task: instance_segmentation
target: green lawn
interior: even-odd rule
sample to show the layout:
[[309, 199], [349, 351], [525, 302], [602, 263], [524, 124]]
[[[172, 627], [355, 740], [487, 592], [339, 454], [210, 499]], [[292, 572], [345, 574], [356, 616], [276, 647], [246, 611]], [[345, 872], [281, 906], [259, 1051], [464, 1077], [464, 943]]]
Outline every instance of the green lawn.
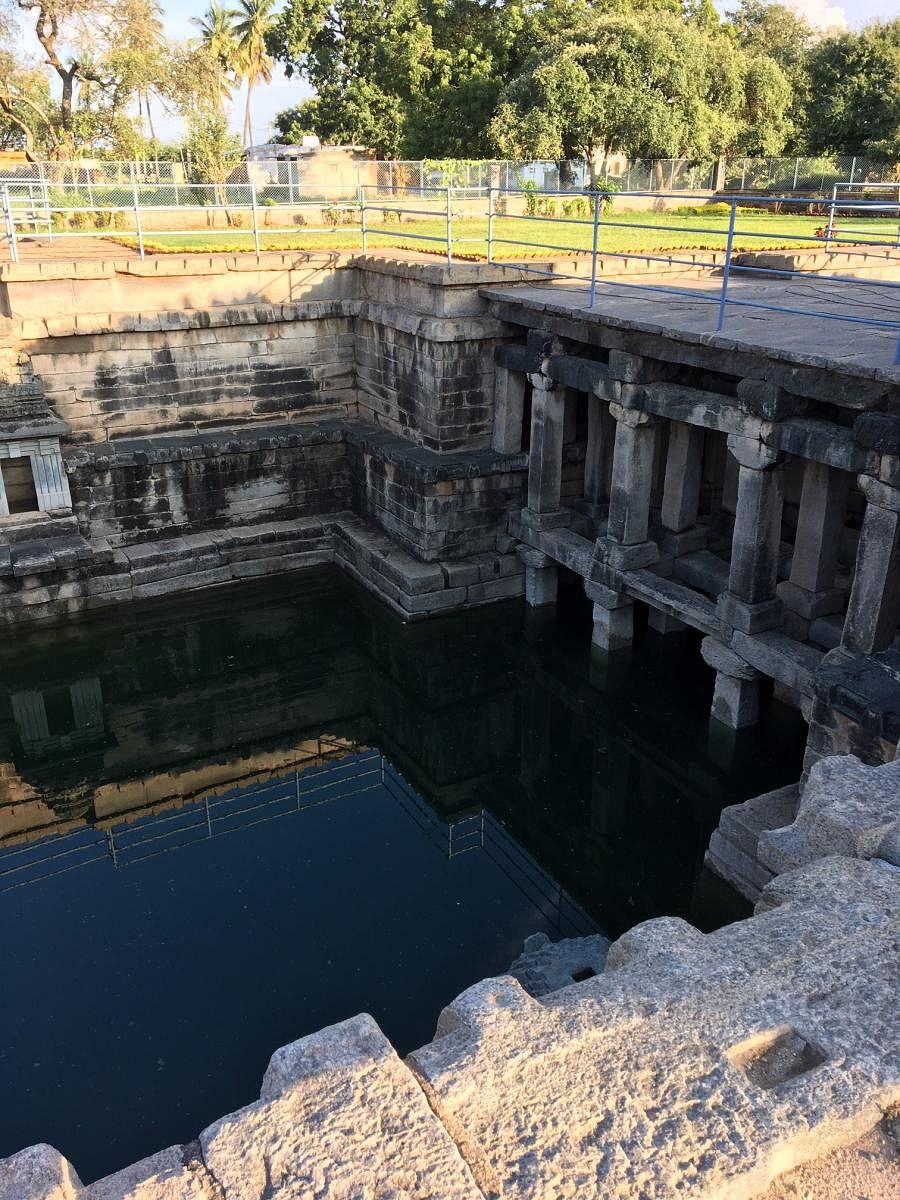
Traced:
[[[668, 251], [682, 249], [723, 250], [729, 221], [727, 215], [702, 216], [649, 212], [609, 214], [600, 225], [599, 250], [606, 253]], [[593, 233], [591, 223], [572, 223], [559, 219], [520, 219], [499, 216], [494, 222], [494, 257], [498, 259], [543, 255], [548, 252], [591, 251]], [[734, 246], [739, 250], [816, 246], [817, 242], [805, 242], [801, 239], [814, 237], [824, 218], [762, 213], [745, 210], [738, 213]], [[426, 219], [388, 226], [373, 226], [370, 216], [369, 249], [401, 248], [444, 255], [446, 251], [446, 224], [444, 219]], [[250, 229], [190, 234], [147, 234], [144, 248], [154, 253], [235, 252], [254, 249], [253, 235]], [[362, 248], [360, 231], [339, 228], [282, 232], [260, 231], [260, 245], [263, 250], [349, 250]], [[487, 252], [487, 218], [459, 217], [453, 221], [453, 256], [485, 259]], [[841, 235], [855, 240], [897, 243], [897, 222], [859, 219], [840, 221]], [[134, 246], [135, 238], [124, 236], [119, 241]]]

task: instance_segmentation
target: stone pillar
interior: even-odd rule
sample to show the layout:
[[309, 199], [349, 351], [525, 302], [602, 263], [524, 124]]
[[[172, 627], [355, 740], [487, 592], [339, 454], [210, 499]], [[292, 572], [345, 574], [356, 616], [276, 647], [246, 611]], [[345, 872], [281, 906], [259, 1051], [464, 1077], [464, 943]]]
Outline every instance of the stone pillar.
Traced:
[[889, 647], [895, 638], [900, 613], [900, 487], [894, 487], [867, 476], [859, 476], [859, 483], [867, 501], [859, 542], [852, 588], [843, 630], [842, 648], [853, 653], [872, 654]]
[[528, 482], [528, 508], [534, 514], [558, 513], [560, 505], [565, 402], [565, 391], [540, 375], [531, 375], [533, 390], [532, 397], [531, 435]]
[[564, 444], [571, 444], [577, 441], [577, 410], [580, 393], [574, 389], [568, 387], [563, 390], [565, 394], [564, 407], [564, 427], [563, 438]]
[[616, 422], [616, 428], [609, 510], [608, 537], [613, 541], [626, 546], [638, 545], [647, 542], [655, 444], [658, 426], [656, 419], [650, 414], [611, 403], [609, 409]]
[[33, 691], [17, 692], [9, 697], [17, 733], [27, 749], [50, 739], [50, 734], [43, 692]]
[[676, 556], [701, 548], [705, 543], [705, 531], [696, 526], [699, 507], [705, 430], [701, 428], [673, 420], [669, 425], [669, 439], [661, 513], [661, 522], [663, 529], [662, 546], [669, 553]]
[[584, 499], [594, 515], [599, 515], [601, 507], [608, 504], [612, 472], [612, 467], [615, 439], [616, 422], [610, 413], [608, 404], [592, 394], [588, 394], [588, 435], [585, 462]]
[[500, 453], [519, 453], [522, 449], [525, 391], [527, 382], [525, 374], [498, 365], [495, 369], [494, 404], [494, 419], [492, 441], [492, 448]]
[[776, 598], [777, 571], [780, 545], [783, 498], [783, 454], [753, 439], [730, 435], [727, 446], [739, 465], [738, 490], [728, 588], [719, 598], [718, 613], [720, 619], [745, 633], [753, 633], [775, 627], [781, 623], [781, 604]]
[[633, 601], [623, 592], [619, 592], [606, 586], [585, 581], [585, 591], [589, 599], [593, 600], [593, 614], [592, 647], [607, 653], [628, 648], [633, 644]]
[[525, 566], [525, 594], [526, 604], [532, 608], [555, 604], [558, 590], [558, 568], [550, 557], [540, 551], [521, 545], [516, 548], [516, 553]]
[[797, 529], [790, 578], [778, 585], [777, 592], [786, 607], [808, 622], [831, 613], [841, 612], [846, 594], [834, 585], [843, 528], [845, 520], [849, 478], [847, 473], [817, 462], [809, 461], [805, 465]]
[[711, 718], [732, 729], [741, 729], [755, 724], [758, 717], [759, 695], [759, 673], [723, 643], [712, 637], [705, 637], [701, 644], [701, 653], [704, 661], [716, 671]]
[[103, 702], [100, 680], [95, 677], [75, 681], [69, 688], [75, 725], [76, 729], [83, 730], [92, 729], [103, 730]]

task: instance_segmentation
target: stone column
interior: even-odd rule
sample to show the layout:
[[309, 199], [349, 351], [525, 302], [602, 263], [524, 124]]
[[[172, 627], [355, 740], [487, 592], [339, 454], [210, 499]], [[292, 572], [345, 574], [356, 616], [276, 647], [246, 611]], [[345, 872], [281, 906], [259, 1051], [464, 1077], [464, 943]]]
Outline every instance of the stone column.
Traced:
[[756, 723], [758, 716], [760, 674], [721, 641], [711, 637], [705, 637], [701, 644], [701, 653], [704, 661], [716, 671], [715, 685], [711, 710], [711, 718], [732, 729], [745, 728]]
[[607, 653], [628, 648], [633, 644], [633, 603], [626, 593], [598, 584], [586, 581], [584, 586], [587, 597], [593, 601], [592, 647]]
[[538, 550], [521, 545], [516, 548], [516, 553], [525, 566], [525, 594], [526, 604], [530, 607], [538, 607], [555, 604], [558, 590], [558, 568], [550, 557]]
[[532, 397], [531, 434], [528, 485], [528, 509], [535, 515], [559, 513], [560, 506], [565, 400], [565, 391], [541, 375], [531, 375], [533, 390]]
[[676, 557], [702, 547], [705, 543], [705, 531], [696, 526], [699, 507], [705, 430], [676, 420], [669, 423], [669, 440], [661, 514], [661, 523], [663, 528], [662, 547]]
[[585, 462], [584, 499], [595, 517], [600, 515], [601, 506], [608, 505], [612, 470], [616, 423], [609, 410], [609, 405], [592, 394], [588, 394], [588, 435]]
[[577, 410], [580, 393], [573, 388], [566, 387], [564, 391], [565, 395], [564, 406], [564, 427], [563, 438], [564, 444], [574, 443], [577, 439]]
[[[621, 546], [637, 548], [647, 546], [651, 491], [653, 484], [654, 453], [658, 424], [652, 415], [612, 403], [609, 407], [616, 424], [607, 534], [608, 540]], [[649, 543], [654, 549], [649, 560], [638, 562], [641, 555], [612, 555], [610, 560], [623, 569], [646, 565], [657, 557], [655, 544]]]
[[753, 633], [775, 627], [781, 623], [781, 604], [776, 598], [777, 571], [780, 545], [783, 498], [783, 453], [752, 439], [730, 435], [727, 446], [739, 465], [738, 490], [728, 588], [718, 599], [718, 616], [726, 623], [746, 633]]
[[841, 612], [846, 594], [834, 585], [843, 528], [845, 520], [849, 478], [847, 473], [817, 462], [809, 461], [805, 464], [797, 529], [790, 578], [778, 585], [777, 592], [786, 607], [808, 622], [831, 613]]
[[895, 639], [900, 608], [900, 489], [863, 475], [859, 477], [859, 484], [866, 497], [867, 504], [860, 536], [852, 588], [842, 636], [842, 648], [851, 652], [871, 654], [889, 647]]
[[500, 453], [519, 453], [522, 449], [525, 391], [527, 382], [525, 374], [498, 365], [495, 369], [494, 404], [494, 419], [492, 441], [492, 448]]

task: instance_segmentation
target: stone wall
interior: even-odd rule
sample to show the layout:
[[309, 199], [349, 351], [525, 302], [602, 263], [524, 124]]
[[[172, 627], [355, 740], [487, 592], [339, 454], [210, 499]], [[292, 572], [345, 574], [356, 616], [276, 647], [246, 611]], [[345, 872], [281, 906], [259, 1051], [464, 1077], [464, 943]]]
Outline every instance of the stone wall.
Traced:
[[169, 435], [143, 440], [128, 439], [90, 444], [68, 454], [67, 461], [74, 514], [84, 538], [103, 538], [115, 546], [215, 529], [226, 529], [341, 511], [351, 508], [350, 464], [345, 449], [343, 428], [337, 425], [268, 425], [223, 429], [188, 437]]
[[93, 443], [177, 431], [296, 418], [317, 419], [328, 415], [355, 416], [356, 410], [353, 321], [335, 305], [322, 303], [312, 313], [308, 307], [257, 305], [120, 318], [112, 314], [92, 334], [73, 329], [72, 333], [24, 341], [23, 347], [44, 386], [46, 401], [72, 429], [67, 441]]

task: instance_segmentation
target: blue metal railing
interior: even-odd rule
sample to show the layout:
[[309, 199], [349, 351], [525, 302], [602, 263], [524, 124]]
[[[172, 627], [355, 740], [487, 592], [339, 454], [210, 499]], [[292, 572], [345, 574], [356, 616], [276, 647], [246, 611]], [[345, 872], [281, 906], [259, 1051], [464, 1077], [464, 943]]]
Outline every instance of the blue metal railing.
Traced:
[[[681, 193], [618, 192], [612, 195], [600, 189], [579, 194], [507, 187], [396, 189], [386, 199], [383, 190], [360, 188], [364, 254], [373, 251], [370, 235], [380, 235], [380, 241], [432, 243], [452, 268], [455, 252], [464, 246], [468, 258], [485, 258], [490, 262], [507, 261], [521, 271], [557, 281], [576, 281], [589, 289], [588, 308], [597, 305], [599, 288], [612, 282], [603, 275], [604, 228], [670, 235], [722, 239], [722, 249], [700, 257], [682, 250], [610, 251], [610, 256], [620, 261], [680, 267], [721, 277], [718, 289], [701, 289], [656, 282], [614, 279], [614, 287], [651, 295], [668, 295], [717, 305], [716, 331], [722, 333], [730, 310], [748, 308], [898, 332], [893, 361], [900, 364], [900, 305], [886, 304], [900, 288], [900, 185], [883, 185], [879, 190], [894, 198], [846, 200], [836, 187], [830, 199], [812, 200], [807, 197], [711, 194], [691, 197], [692, 204], [713, 203], [727, 206], [720, 228], [688, 220], [683, 223], [659, 222], [641, 212], [604, 215], [607, 202], [635, 199], [656, 202], [685, 199]], [[819, 266], [828, 269], [838, 252], [844, 260], [884, 251], [888, 267], [896, 268], [897, 280], [867, 278], [834, 272], [813, 275], [819, 283], [880, 289], [886, 312], [860, 315], [861, 301], [837, 293], [826, 309], [790, 303], [787, 297], [736, 295], [733, 285], [737, 277], [792, 280], [813, 278], [812, 272], [739, 260], [734, 245], [748, 243], [780, 248], [815, 248], [827, 255]], [[818, 208], [824, 225], [813, 232], [774, 231], [742, 224], [741, 217], [773, 209], [785, 210]], [[459, 237], [453, 220], [479, 217], [487, 223], [486, 236]], [[444, 227], [440, 233], [425, 233], [401, 224], [405, 220], [440, 219]], [[373, 224], [368, 215], [375, 209], [396, 214], [396, 225]], [[555, 256], [552, 264], [528, 263], [519, 252], [539, 252]], [[868, 224], [838, 227], [835, 215], [842, 211]], [[591, 216], [573, 216], [573, 202], [583, 202]], [[558, 201], [567, 207], [561, 216], [545, 210]], [[580, 230], [590, 237], [555, 236], [565, 230]], [[523, 236], [511, 236], [510, 222], [522, 228]], [[486, 212], [477, 206], [479, 196], [487, 200]], [[567, 258], [575, 264], [575, 270], [564, 269]]]
[[[608, 252], [623, 263], [658, 264], [721, 276], [720, 288], [698, 288], [615, 277], [615, 287], [649, 295], [675, 296], [717, 305], [716, 332], [723, 331], [729, 311], [749, 308], [896, 332], [894, 363], [900, 363], [900, 307], [886, 303], [900, 287], [900, 185], [864, 185], [878, 199], [850, 197], [850, 185], [836, 185], [830, 198], [815, 200], [793, 196], [692, 194], [692, 208], [709, 202], [725, 206], [720, 227], [685, 219], [683, 223], [655, 220], [651, 212], [604, 212], [607, 202], [654, 204], [685, 200], [683, 192], [624, 191], [611, 196], [600, 188], [580, 193], [502, 187], [360, 186], [356, 204], [341, 207], [340, 233], [359, 235], [364, 254], [398, 245], [439, 253], [450, 269], [461, 252], [470, 259], [514, 261], [518, 271], [586, 285], [591, 309], [598, 303], [598, 290], [610, 283], [603, 270], [605, 231], [610, 228], [643, 232], [649, 248]], [[141, 256], [148, 233], [143, 215], [160, 211], [158, 198], [148, 208], [137, 186], [116, 206], [87, 204], [70, 198], [55, 206], [49, 200], [34, 210], [11, 194], [9, 185], [0, 185], [0, 242], [5, 242], [11, 259], [18, 262], [18, 241], [25, 236], [41, 238], [38, 228], [47, 225], [47, 237], [136, 239]], [[887, 266], [896, 270], [897, 279], [874, 279], [836, 273], [814, 275], [823, 284], [875, 289], [885, 311], [860, 315], [862, 301], [837, 291], [826, 309], [789, 303], [788, 297], [736, 295], [733, 286], [736, 278], [810, 279], [810, 272], [737, 260], [735, 244], [782, 247], [812, 247], [825, 253], [817, 268], [828, 270], [839, 252], [843, 261], [882, 251]], [[814, 232], [772, 231], [742, 220], [747, 212], [758, 214], [774, 208], [788, 211], [817, 209], [824, 224]], [[258, 254], [262, 236], [289, 236], [283, 213], [272, 228], [261, 222], [257, 197], [245, 186], [220, 206], [232, 214], [245, 208], [251, 227], [245, 234]], [[685, 249], [661, 250], [652, 248], [653, 233], [702, 239], [706, 246], [721, 240], [720, 251], [689, 254]], [[111, 228], [61, 231], [56, 224], [89, 213], [108, 219], [127, 216], [133, 227], [124, 231]], [[553, 264], [528, 262], [527, 255], [539, 252], [555, 258]], [[327, 245], [330, 230], [308, 227], [303, 234], [314, 233]], [[847, 213], [854, 224], [837, 224], [839, 215]], [[164, 205], [166, 212], [181, 212], [179, 205]], [[564, 209], [560, 216], [548, 210], [558, 204]], [[152, 236], [177, 236], [173, 230]], [[222, 230], [228, 240], [238, 235]]]
[[[794, 197], [714, 195], [694, 199], [728, 205], [727, 227], [717, 230], [690, 224], [654, 224], [645, 220], [627, 220], [617, 213], [615, 228], [724, 238], [724, 258], [707, 260], [674, 256], [670, 254], [611, 251], [614, 258], [645, 263], [656, 262], [721, 273], [721, 286], [716, 293], [657, 283], [624, 282], [617, 277], [615, 287], [711, 302], [718, 305], [717, 332], [723, 331], [729, 307], [769, 311], [898, 331], [893, 363], [900, 363], [900, 304], [891, 308], [891, 316], [862, 316], [848, 311], [820, 309], [734, 295], [731, 286], [735, 274], [785, 279], [810, 279], [810, 272], [735, 261], [735, 239], [774, 243], [781, 247], [814, 246], [832, 255], [839, 249], [846, 257], [864, 256], [876, 248], [895, 252], [900, 246], [900, 189], [890, 186], [899, 193], [897, 201], [867, 200], [842, 201], [836, 188], [831, 200], [817, 201]], [[741, 209], [766, 210], [773, 206], [809, 208], [813, 204], [828, 209], [828, 225], [814, 234], [774, 232], [740, 227], [738, 219]], [[591, 225], [593, 229], [590, 257], [589, 307], [596, 306], [598, 286], [605, 282], [598, 270], [598, 257], [602, 252], [603, 204], [609, 197], [599, 191], [590, 193], [594, 209], [593, 221], [537, 213], [505, 214], [505, 219], [557, 226]], [[900, 290], [900, 255], [890, 260], [897, 270], [898, 280], [868, 279], [836, 273], [814, 275], [818, 282], [881, 289], [885, 297]], [[535, 239], [502, 238], [492, 226], [488, 260], [496, 262], [495, 247], [499, 245], [554, 250], [559, 254], [584, 254], [585, 247]], [[834, 212], [841, 208], [885, 222], [886, 231], [869, 227], [837, 229]], [[518, 269], [549, 277], [586, 282], [584, 273], [567, 273], [555, 262], [552, 268], [516, 263]], [[489, 218], [498, 200], [524, 192], [488, 188], [487, 193]], [[653, 193], [654, 201], [684, 198], [678, 194]], [[648, 193], [616, 193], [615, 198], [646, 197]], [[560, 192], [545, 195], [571, 198], [570, 194]]]

